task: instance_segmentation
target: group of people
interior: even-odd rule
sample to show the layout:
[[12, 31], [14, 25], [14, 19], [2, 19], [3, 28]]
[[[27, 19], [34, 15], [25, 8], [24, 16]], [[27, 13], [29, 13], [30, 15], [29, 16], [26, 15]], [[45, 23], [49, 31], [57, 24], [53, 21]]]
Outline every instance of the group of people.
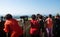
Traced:
[[60, 15], [58, 14], [55, 16], [53, 18], [51, 14], [50, 13], [48, 17], [45, 17], [39, 14], [35, 15], [32, 15], [32, 20], [30, 21], [31, 23], [30, 33], [32, 37], [60, 37]]
[[[5, 22], [1, 24], [2, 25], [3, 24], [3, 26], [2, 26], [3, 28], [0, 30], [0, 37], [23, 37], [23, 30], [22, 29], [21, 26], [19, 26], [18, 21], [16, 19], [14, 19], [11, 14], [8, 14], [5, 16]], [[3, 22], [3, 20], [0, 21]], [[3, 33], [2, 35], [1, 33]], [[3, 33], [4, 30], [4, 33]], [[1, 31], [1, 30], [3, 30]], [[4, 34], [4, 33], [6, 33]]]
[[[33, 14], [31, 17], [32, 19], [29, 21], [31, 26], [30, 26], [30, 30], [29, 33], [31, 35], [31, 37], [60, 37], [60, 15], [56, 15], [56, 16], [52, 17], [52, 15], [50, 13], [48, 17], [45, 17], [40, 14], [37, 14], [37, 15]], [[5, 17], [6, 20], [5, 21], [3, 26], [2, 31], [4, 31], [4, 33], [6, 33], [7, 36], [6, 37], [23, 37], [24, 32], [21, 26], [19, 26], [18, 21], [16, 19], [14, 19], [11, 14], [8, 14]], [[1, 37], [4, 37], [3, 35]], [[2, 19], [1, 21], [3, 21]], [[1, 32], [0, 33], [1, 34]], [[0, 31], [1, 31], [1, 30]], [[5, 34], [4, 35], [5, 35]]]

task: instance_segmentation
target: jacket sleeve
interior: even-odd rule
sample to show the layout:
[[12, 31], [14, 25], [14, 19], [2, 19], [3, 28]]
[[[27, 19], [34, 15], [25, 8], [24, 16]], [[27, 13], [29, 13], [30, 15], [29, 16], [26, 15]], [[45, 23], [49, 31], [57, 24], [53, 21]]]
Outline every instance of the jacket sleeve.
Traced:
[[9, 32], [9, 27], [7, 23], [4, 24], [4, 29], [2, 29], [6, 32]]

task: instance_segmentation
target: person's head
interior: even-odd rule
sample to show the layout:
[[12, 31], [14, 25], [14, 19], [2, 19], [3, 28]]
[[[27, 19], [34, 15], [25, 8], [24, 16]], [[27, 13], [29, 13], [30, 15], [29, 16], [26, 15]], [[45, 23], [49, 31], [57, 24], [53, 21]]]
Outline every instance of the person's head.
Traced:
[[60, 18], [60, 15], [58, 14], [54, 17], [56, 18]]
[[37, 19], [40, 15], [41, 14], [37, 14]]
[[37, 14], [37, 18], [42, 19], [43, 17], [41, 14]]
[[1, 16], [1, 20], [2, 19], [5, 17]]
[[32, 17], [32, 19], [36, 19], [36, 15], [33, 14]]
[[53, 15], [49, 14], [49, 17], [52, 18], [52, 16]]
[[40, 16], [40, 14], [37, 14], [37, 16]]
[[4, 21], [4, 17], [2, 15], [1, 17], [1, 21]]
[[41, 15], [38, 17], [41, 19], [43, 19], [43, 16]]
[[8, 14], [4, 17], [7, 19], [12, 19], [12, 15], [10, 14]]

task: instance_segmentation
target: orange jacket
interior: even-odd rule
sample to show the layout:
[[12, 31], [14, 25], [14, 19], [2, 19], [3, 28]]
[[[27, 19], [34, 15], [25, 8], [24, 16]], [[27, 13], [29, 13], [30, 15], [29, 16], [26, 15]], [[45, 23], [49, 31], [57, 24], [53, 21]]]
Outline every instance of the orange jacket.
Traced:
[[13, 19], [9, 19], [8, 21], [7, 19], [4, 25], [4, 31], [8, 33], [10, 33], [11, 37], [18, 37], [23, 34], [23, 30], [22, 29], [18, 24], [17, 20]]
[[31, 22], [30, 34], [33, 35], [39, 34], [39, 27], [40, 27], [37, 20], [33, 20], [29, 21]]
[[46, 19], [47, 23], [47, 28], [52, 28], [53, 24], [53, 22], [51, 18], [48, 18]]

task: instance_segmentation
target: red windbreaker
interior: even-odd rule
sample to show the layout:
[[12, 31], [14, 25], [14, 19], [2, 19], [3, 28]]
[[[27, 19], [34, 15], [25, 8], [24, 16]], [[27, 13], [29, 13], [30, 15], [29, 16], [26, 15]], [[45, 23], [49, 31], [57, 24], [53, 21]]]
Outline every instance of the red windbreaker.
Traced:
[[33, 35], [39, 34], [39, 27], [40, 27], [37, 20], [33, 20], [29, 21], [31, 22], [30, 34]]
[[8, 21], [7, 19], [4, 25], [4, 31], [8, 33], [8, 31], [11, 35], [11, 37], [18, 37], [23, 34], [23, 30], [22, 29], [18, 24], [17, 20], [13, 19], [9, 19]]

